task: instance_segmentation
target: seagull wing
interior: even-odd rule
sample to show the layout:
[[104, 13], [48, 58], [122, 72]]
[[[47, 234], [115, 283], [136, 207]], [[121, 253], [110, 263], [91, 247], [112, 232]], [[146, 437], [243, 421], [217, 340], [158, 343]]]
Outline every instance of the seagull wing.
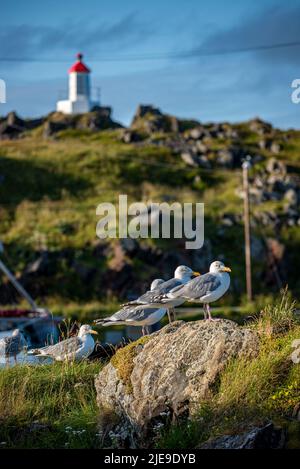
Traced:
[[74, 353], [81, 347], [82, 343], [81, 339], [78, 337], [72, 337], [70, 338], [62, 341], [56, 344], [38, 349], [35, 350], [36, 354], [41, 354], [51, 356], [59, 356]]
[[161, 296], [169, 292], [176, 287], [181, 286], [182, 282], [176, 278], [172, 278], [158, 286], [158, 288], [152, 291], [148, 291], [143, 295], [141, 296], [136, 300], [135, 301], [128, 303], [133, 305], [136, 304], [148, 304], [155, 303], [159, 298], [160, 300]]
[[195, 278], [188, 282], [187, 284], [177, 287], [170, 292], [169, 295], [170, 298], [178, 298], [180, 297], [188, 299], [195, 299], [200, 298], [217, 289], [221, 284], [220, 279], [216, 275], [209, 273], [200, 276]]
[[127, 319], [128, 322], [133, 321], [142, 321], [146, 319], [152, 314], [160, 308], [145, 308], [141, 306], [142, 307], [135, 307], [131, 312]]
[[146, 309], [141, 305], [139, 306], [126, 306], [111, 316], [106, 318], [97, 320], [96, 323], [98, 324], [102, 324], [114, 322], [135, 321], [140, 321], [145, 319], [159, 308], [152, 308]]

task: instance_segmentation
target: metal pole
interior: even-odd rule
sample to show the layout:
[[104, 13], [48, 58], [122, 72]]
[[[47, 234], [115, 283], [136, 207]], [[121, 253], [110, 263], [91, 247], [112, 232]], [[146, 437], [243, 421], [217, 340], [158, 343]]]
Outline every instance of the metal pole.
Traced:
[[252, 286], [251, 263], [251, 249], [250, 226], [250, 214], [249, 191], [249, 168], [251, 167], [250, 160], [249, 156], [243, 163], [242, 167], [243, 169], [243, 176], [244, 198], [244, 225], [245, 247], [245, 253], [246, 275], [246, 280], [247, 296], [249, 301], [252, 301]]
[[2, 271], [8, 278], [12, 283], [16, 289], [20, 294], [22, 296], [26, 299], [30, 306], [34, 311], [38, 311], [38, 307], [37, 305], [31, 297], [22, 286], [14, 276], [7, 268], [4, 263], [0, 260], [0, 268]]

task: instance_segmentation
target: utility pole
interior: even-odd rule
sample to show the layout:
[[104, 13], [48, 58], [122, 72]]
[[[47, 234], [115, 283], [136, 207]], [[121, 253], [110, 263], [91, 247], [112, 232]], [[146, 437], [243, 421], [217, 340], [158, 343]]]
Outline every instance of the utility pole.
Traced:
[[244, 199], [244, 222], [245, 254], [246, 276], [246, 280], [247, 296], [249, 301], [252, 301], [252, 286], [251, 263], [251, 249], [250, 226], [250, 213], [249, 190], [249, 170], [251, 167], [251, 157], [248, 155], [242, 165], [243, 171], [243, 177]]

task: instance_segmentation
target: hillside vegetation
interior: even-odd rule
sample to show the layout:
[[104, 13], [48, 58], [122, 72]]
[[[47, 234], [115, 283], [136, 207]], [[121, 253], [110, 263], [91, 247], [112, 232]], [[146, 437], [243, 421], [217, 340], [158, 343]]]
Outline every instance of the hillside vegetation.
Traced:
[[[51, 115], [11, 136], [4, 134], [0, 143], [0, 238], [5, 246], [4, 260], [33, 295], [56, 311], [86, 309], [106, 312], [109, 305], [140, 293], [154, 277], [169, 277], [177, 264], [186, 263], [203, 272], [215, 258], [223, 258], [233, 271], [232, 287], [223, 304], [242, 304], [244, 300], [244, 283], [241, 168], [242, 159], [249, 153], [253, 156], [254, 167], [251, 171], [254, 289], [258, 297], [272, 294], [287, 283], [294, 294], [300, 293], [300, 281], [297, 269], [300, 259], [299, 211], [300, 131], [280, 131], [257, 119], [239, 124], [201, 124], [194, 121], [183, 121], [163, 114], [151, 107], [139, 107], [130, 128], [100, 129], [89, 124], [95, 120], [95, 114], [80, 121], [63, 123], [63, 116]], [[140, 240], [129, 242], [114, 240], [102, 241], [97, 239], [95, 232], [97, 220], [96, 207], [100, 202], [111, 202], [117, 205], [119, 194], [127, 194], [129, 201], [205, 202], [205, 245], [200, 251], [185, 251], [183, 240]], [[13, 291], [5, 282], [0, 287], [0, 302], [7, 304], [18, 300]], [[52, 126], [49, 134], [49, 122], [55, 122]]]

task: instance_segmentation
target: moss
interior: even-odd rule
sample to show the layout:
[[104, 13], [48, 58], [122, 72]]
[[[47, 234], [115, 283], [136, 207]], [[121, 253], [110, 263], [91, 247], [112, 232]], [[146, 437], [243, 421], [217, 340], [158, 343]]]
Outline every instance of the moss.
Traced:
[[116, 368], [118, 376], [121, 379], [125, 386], [126, 391], [129, 395], [132, 391], [132, 387], [130, 379], [133, 369], [134, 365], [133, 361], [138, 352], [138, 346], [143, 346], [152, 338], [149, 336], [144, 336], [121, 349], [120, 348], [112, 358], [110, 363]]

